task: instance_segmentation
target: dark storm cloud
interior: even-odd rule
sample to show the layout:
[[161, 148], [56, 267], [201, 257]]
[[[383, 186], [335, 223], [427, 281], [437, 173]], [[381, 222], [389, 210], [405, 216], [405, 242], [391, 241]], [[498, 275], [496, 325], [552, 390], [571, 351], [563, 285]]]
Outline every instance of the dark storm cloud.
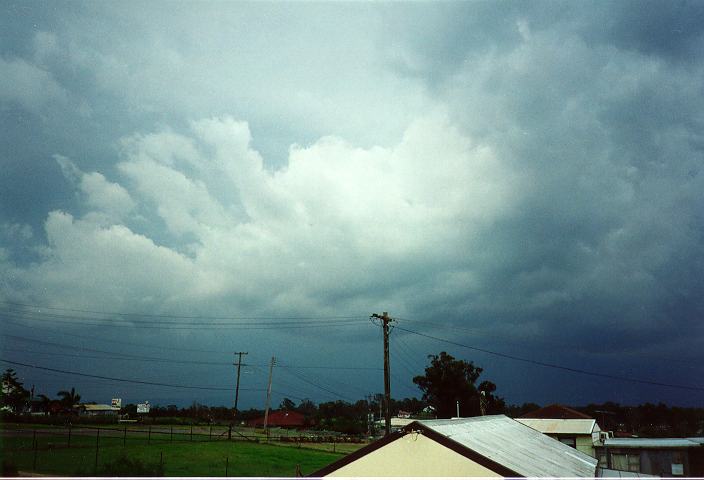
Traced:
[[[406, 328], [543, 361], [667, 382], [666, 359], [700, 362], [704, 253], [703, 80], [701, 6], [695, 3], [650, 3], [464, 2], [460, 3], [345, 6], [220, 4], [166, 10], [158, 4], [140, 12], [105, 4], [10, 5], [0, 67], [19, 81], [0, 89], [2, 123], [11, 142], [3, 142], [2, 229], [3, 299], [28, 303], [99, 310], [209, 315], [365, 315], [384, 310], [408, 321]], [[465, 358], [476, 358], [511, 401], [681, 400], [680, 391], [558, 374], [398, 332], [422, 367], [425, 355], [446, 348]], [[168, 335], [170, 345], [183, 347], [185, 338], [214, 352], [249, 348], [263, 364], [274, 353], [295, 362], [351, 363], [378, 355], [377, 330], [365, 327], [290, 332]], [[672, 383], [696, 385], [698, 370], [679, 368], [670, 373]], [[378, 387], [377, 377], [353, 380], [364, 391]], [[172, 368], [164, 376], [179, 380]], [[150, 374], [145, 364], [135, 372]]]

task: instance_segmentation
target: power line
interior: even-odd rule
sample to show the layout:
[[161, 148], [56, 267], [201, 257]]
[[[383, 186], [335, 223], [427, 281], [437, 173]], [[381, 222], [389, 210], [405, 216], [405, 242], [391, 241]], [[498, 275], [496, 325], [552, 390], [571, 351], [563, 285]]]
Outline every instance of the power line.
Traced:
[[286, 371], [286, 372], [294, 376], [300, 380], [308, 384], [326, 392], [336, 396], [336, 397], [348, 400], [354, 402], [354, 400], [347, 396], [334, 391], [320, 385], [308, 379], [301, 374], [290, 369]]
[[[367, 323], [362, 320], [349, 320], [330, 323], [324, 323], [320, 321], [296, 321], [280, 322], [235, 324], [227, 323], [189, 323], [155, 322], [123, 323], [129, 320], [117, 320], [118, 324], [109, 319], [101, 319], [97, 322], [87, 322], [75, 317], [45, 318], [36, 318], [22, 312], [5, 312], [1, 314], [15, 320], [23, 320], [33, 322], [43, 322], [83, 326], [95, 326], [105, 328], [119, 328], [165, 330], [254, 330], [318, 328], [356, 326]], [[66, 321], [62, 318], [71, 318]]]
[[[279, 380], [277, 378], [277, 385], [281, 385], [285, 387], [290, 391], [292, 390], [305, 395], [307, 392], [300, 389], [300, 385], [294, 385], [289, 383], [285, 381]], [[268, 372], [261, 367], [267, 367], [268, 369], [269, 365], [262, 365], [256, 366], [258, 365], [247, 364], [247, 366], [252, 368], [252, 370], [263, 376], [268, 375]], [[272, 392], [277, 393], [276, 391], [272, 390]]]
[[[177, 388], [201, 390], [222, 391], [231, 391], [231, 388], [218, 387], [196, 386], [185, 385], [164, 383], [112, 377], [58, 369], [29, 364], [6, 359], [0, 358], [0, 362], [41, 370], [90, 378], [136, 384]], [[263, 391], [263, 389], [244, 389], [242, 390], [259, 391]]]
[[580, 374], [636, 383], [657, 386], [682, 389], [698, 391], [704, 391], [704, 387], [682, 385], [665, 383], [601, 373], [538, 361], [534, 360], [475, 347], [450, 340], [437, 337], [412, 330], [397, 326], [397, 329], [410, 333], [438, 341], [501, 357], [504, 358], [536, 365]]
[[[146, 344], [134, 342], [130, 342], [102, 337], [75, 334], [44, 327], [41, 331], [45, 332], [49, 332], [70, 337], [78, 338], [95, 341], [125, 345], [144, 348], [164, 350], [178, 350], [182, 352], [211, 353], [230, 353], [230, 351], [224, 350], [215, 350], [197, 349], [181, 347], [177, 349], [173, 347], [151, 344]], [[6, 321], [5, 323], [25, 328], [33, 329], [33, 327], [19, 323], [10, 321]]]
[[[81, 358], [109, 359], [114, 360], [143, 361], [149, 361], [180, 364], [209, 365], [220, 366], [229, 366], [230, 364], [225, 362], [221, 362], [190, 360], [181, 360], [158, 357], [128, 354], [124, 353], [80, 347], [73, 345], [69, 345], [13, 335], [4, 333], [0, 333], [2, 337], [12, 338], [27, 342], [50, 346], [110, 355], [117, 355], [117, 357], [110, 357], [88, 356], [76, 354], [56, 352], [30, 352], [26, 350], [21, 350], [21, 352], [48, 355], [67, 356]], [[311, 369], [340, 370], [380, 370], [380, 368], [368, 367], [359, 367], [345, 366], [337, 367], [328, 365], [324, 366], [319, 366], [305, 365], [301, 366], [295, 365], [276, 365], [282, 368]], [[246, 364], [249, 366], [262, 366], [264, 365]]]
[[[498, 341], [505, 345], [513, 345], [521, 347], [529, 346], [534, 348], [536, 347], [546, 347], [568, 349], [573, 352], [577, 350], [581, 353], [592, 355], [608, 355], [613, 352], [608, 352], [588, 350], [581, 344], [567, 344], [564, 342], [550, 342], [543, 339], [537, 342], [533, 341], [517, 341], [514, 339], [508, 341], [503, 338], [497, 338], [496, 336], [484, 335], [487, 331], [476, 328], [470, 328], [454, 325], [450, 325], [424, 320], [420, 320], [404, 318], [398, 318], [398, 320], [426, 325], [451, 331], [459, 331], [482, 335], [486, 338], [491, 340]], [[696, 369], [700, 369], [704, 364], [695, 359], [685, 359], [659, 356], [653, 356], [652, 353], [648, 353], [647, 358], [653, 360], [659, 360], [681, 364], [689, 368]], [[643, 358], [643, 353], [630, 351], [619, 351], [618, 356], [629, 355]]]
[[133, 357], [111, 356], [84, 355], [58, 352], [48, 352], [34, 351], [22, 349], [3, 348], [3, 352], [14, 352], [30, 354], [66, 357], [85, 359], [117, 360], [136, 361], [141, 361], [148, 359], [155, 362], [160, 362], [182, 364], [197, 364], [208, 365], [227, 366], [227, 363], [217, 362], [204, 362], [181, 360], [162, 359], [146, 357]]
[[[417, 368], [416, 364], [419, 356], [416, 350], [415, 350], [404, 341], [402, 336], [398, 335], [396, 338], [396, 343], [402, 347], [401, 350], [405, 352], [410, 360], [412, 365]], [[421, 354], [420, 357], [422, 366], [420, 370], [425, 370], [425, 363], [427, 359], [427, 354]]]
[[269, 319], [276, 320], [334, 319], [366, 318], [366, 315], [349, 315], [327, 316], [213, 316], [197, 315], [193, 316], [166, 314], [154, 314], [130, 312], [112, 312], [70, 308], [43, 306], [16, 302], [0, 301], [1, 304], [31, 308], [80, 313], [85, 313], [101, 315], [127, 316], [161, 318], [186, 319], [232, 320], [265, 320]]
[[391, 352], [393, 360], [398, 360], [398, 363], [412, 378], [415, 374], [408, 361], [400, 354], [400, 351], [396, 345], [391, 345]]
[[[36, 339], [13, 335], [4, 333], [0, 333], [0, 336], [8, 338], [12, 338], [18, 340], [31, 343], [36, 343], [42, 345], [86, 351], [86, 352], [101, 353], [111, 355], [117, 355], [126, 360], [142, 360], [189, 364], [220, 365], [227, 365], [229, 364], [215, 362], [201, 361], [194, 361], [167, 359], [159, 357], [144, 356], [140, 355], [135, 355], [89, 348], [78, 346], [45, 341]], [[40, 352], [43, 354], [50, 354], [53, 352]]]
[[363, 367], [353, 366], [335, 367], [329, 366], [297, 365], [282, 365], [278, 364], [277, 366], [280, 368], [310, 369], [318, 369], [341, 370], [375, 370], [377, 371], [384, 369], [380, 367]]
[[[219, 387], [191, 386], [187, 385], [173, 384], [119, 378], [104, 376], [51, 368], [14, 361], [0, 358], [0, 362], [52, 372], [96, 379], [145, 385], [202, 390], [219, 391], [229, 391], [232, 389]], [[287, 397], [303, 400], [304, 398], [289, 393], [272, 390], [273, 393]], [[240, 390], [257, 392], [266, 391], [264, 388], [241, 388]]]
[[[99, 317], [79, 315], [69, 315], [57, 313], [41, 312], [37, 312], [26, 310], [7, 310], [1, 313], [8, 315], [20, 315], [28, 318], [40, 320], [51, 318], [54, 319], [82, 320], [103, 321], [132, 322], [138, 321], [141, 324], [168, 325], [205, 326], [214, 325], [214, 326], [225, 325], [258, 325], [262, 324], [261, 320], [251, 321], [241, 321], [244, 320], [253, 320], [253, 318], [227, 319], [230, 321], [224, 323], [208, 322], [197, 322], [193, 321], [185, 322], [171, 322], [160, 320], [148, 320], [140, 319], [136, 320], [124, 319], [116, 319], [109, 317]], [[264, 325], [278, 325], [308, 323], [316, 322], [319, 320], [359, 320], [363, 317], [321, 317], [301, 318], [289, 317], [287, 318], [272, 318]]]

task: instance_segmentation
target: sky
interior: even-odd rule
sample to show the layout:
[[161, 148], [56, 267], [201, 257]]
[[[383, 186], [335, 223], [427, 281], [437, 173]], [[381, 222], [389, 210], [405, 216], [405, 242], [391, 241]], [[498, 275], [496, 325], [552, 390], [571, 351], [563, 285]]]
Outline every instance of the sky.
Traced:
[[50, 396], [73, 385], [86, 401], [135, 403], [233, 405], [237, 352], [244, 351], [239, 408], [263, 408], [271, 357], [275, 357], [272, 405], [284, 398], [354, 401], [383, 390], [382, 330], [368, 318], [386, 311], [395, 321], [390, 335], [392, 397], [421, 396], [412, 381], [441, 350], [476, 364], [508, 403], [665, 403], [701, 407], [704, 401], [704, 3], [687, 1], [555, 2], [151, 2], [5, 1], [0, 16], [0, 368], [14, 368], [25, 385]]

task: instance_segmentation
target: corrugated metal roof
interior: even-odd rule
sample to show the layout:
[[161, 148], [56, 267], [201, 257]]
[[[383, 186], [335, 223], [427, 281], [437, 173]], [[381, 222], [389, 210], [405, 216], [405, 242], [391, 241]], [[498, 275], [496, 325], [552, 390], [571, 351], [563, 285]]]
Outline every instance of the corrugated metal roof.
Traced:
[[592, 419], [555, 419], [533, 418], [516, 418], [515, 420], [542, 433], [551, 434], [576, 434], [589, 435], [595, 430], [596, 420]]
[[85, 408], [86, 411], [118, 411], [121, 409], [118, 407], [112, 407], [111, 405], [99, 404], [83, 404], [85, 405], [81, 405], [81, 407]]
[[521, 475], [529, 477], [595, 477], [597, 460], [577, 450], [503, 415], [486, 416], [445, 420], [423, 420], [419, 423], [512, 470]]
[[609, 438], [604, 441], [604, 446], [609, 447], [636, 448], [679, 448], [696, 447], [702, 444], [692, 439], [682, 438]]

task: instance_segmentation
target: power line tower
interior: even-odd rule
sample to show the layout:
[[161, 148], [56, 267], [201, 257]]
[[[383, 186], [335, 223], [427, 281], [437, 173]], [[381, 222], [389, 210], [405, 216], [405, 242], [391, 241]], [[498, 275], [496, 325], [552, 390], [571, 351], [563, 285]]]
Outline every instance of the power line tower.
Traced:
[[268, 433], [268, 418], [271, 398], [272, 382], [273, 368], [276, 362], [275, 357], [272, 357], [271, 360], [269, 374], [266, 402], [264, 422], [264, 430]]
[[384, 354], [384, 376], [385, 398], [385, 435], [390, 435], [391, 414], [390, 403], [391, 399], [390, 392], [390, 372], [389, 349], [389, 324], [395, 321], [389, 317], [387, 312], [383, 312], [383, 314], [379, 315], [375, 313], [371, 315], [372, 322], [375, 319], [381, 320], [381, 324], [383, 332]]

